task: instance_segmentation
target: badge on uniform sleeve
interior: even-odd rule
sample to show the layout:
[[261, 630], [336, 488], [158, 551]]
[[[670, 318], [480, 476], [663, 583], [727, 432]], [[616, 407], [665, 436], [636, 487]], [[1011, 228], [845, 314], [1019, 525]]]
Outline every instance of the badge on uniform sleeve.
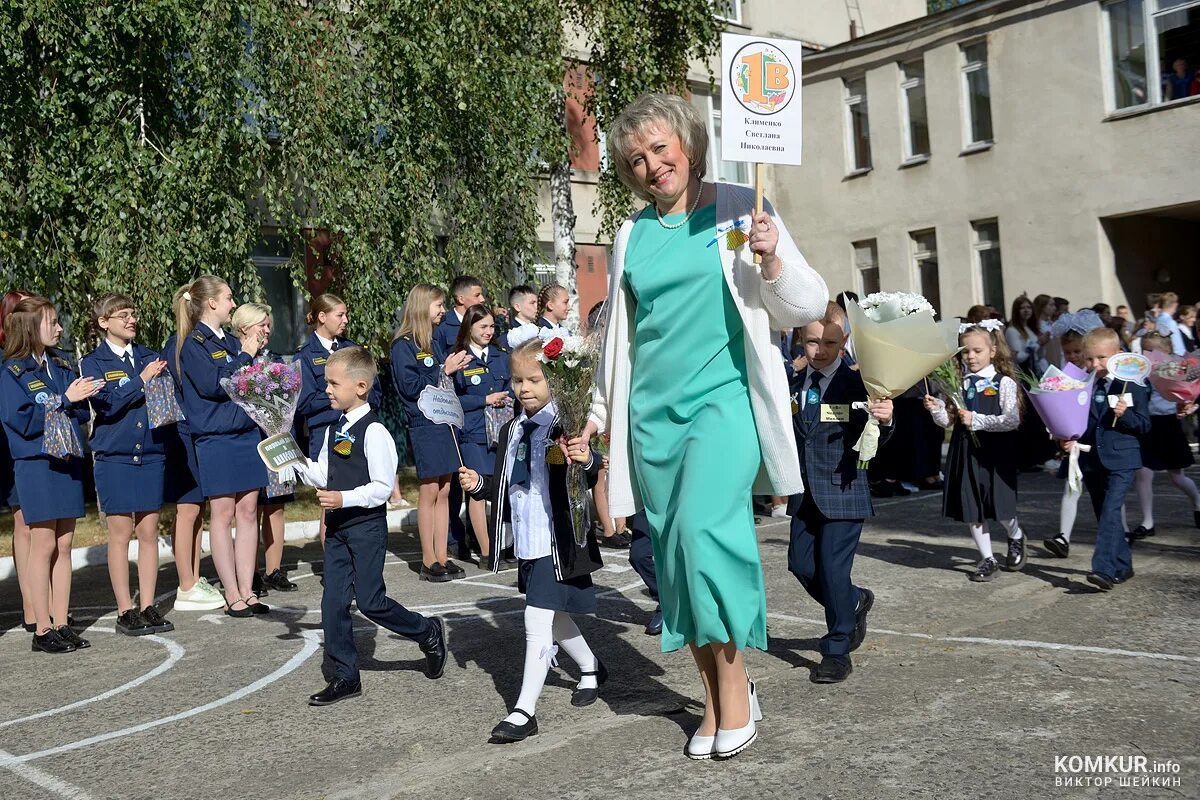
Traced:
[[49, 399], [49, 395], [45, 392], [39, 392], [35, 397], [35, 402], [39, 404], [43, 404]]
[[481, 378], [478, 374], [470, 377], [471, 384], [477, 386], [481, 384]]
[[432, 367], [435, 362], [434, 358], [431, 356], [426, 356], [423, 361], [424, 366], [428, 367]]
[[118, 381], [118, 387], [122, 387], [130, 383], [130, 378], [126, 376], [122, 378]]
[[314, 366], [326, 365], [327, 361], [327, 357], [318, 357], [313, 359]]

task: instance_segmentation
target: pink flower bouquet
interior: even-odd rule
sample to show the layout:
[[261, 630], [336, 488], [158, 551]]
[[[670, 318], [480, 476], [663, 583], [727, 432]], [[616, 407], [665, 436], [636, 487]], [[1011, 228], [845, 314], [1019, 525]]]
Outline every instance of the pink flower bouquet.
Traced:
[[1087, 430], [1090, 400], [1094, 377], [1070, 365], [1064, 370], [1051, 365], [1040, 379], [1029, 375], [1023, 376], [1027, 395], [1053, 438], [1064, 440], [1076, 440]]
[[303, 460], [303, 454], [290, 433], [298, 401], [301, 384], [301, 375], [298, 367], [261, 357], [221, 381], [221, 385], [233, 401], [266, 433], [268, 438], [259, 444], [258, 450], [268, 468], [278, 473], [287, 468], [287, 473], [279, 475], [280, 483], [289, 482], [292, 472], [288, 465]]
[[1151, 384], [1158, 393], [1168, 400], [1178, 403], [1194, 403], [1200, 395], [1200, 357], [1192, 355], [1182, 356], [1170, 356], [1154, 352], [1146, 355], [1153, 365], [1149, 378]]

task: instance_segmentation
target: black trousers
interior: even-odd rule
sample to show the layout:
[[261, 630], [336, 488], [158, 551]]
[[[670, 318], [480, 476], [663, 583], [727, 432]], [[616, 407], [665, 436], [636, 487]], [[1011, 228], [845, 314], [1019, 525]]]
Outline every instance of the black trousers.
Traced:
[[645, 512], [639, 512], [627, 520], [627, 526], [631, 532], [632, 538], [629, 553], [629, 563], [645, 583], [652, 598], [657, 602], [659, 598], [652, 542], [648, 527], [648, 522]]
[[321, 605], [325, 650], [333, 664], [335, 677], [351, 680], [359, 680], [358, 657], [352, 634], [351, 600], [356, 601], [359, 612], [373, 622], [397, 634], [418, 642], [424, 641], [432, 631], [432, 625], [426, 617], [409, 610], [387, 595], [383, 575], [387, 536], [387, 525], [385, 516], [378, 516], [337, 528], [327, 528], [324, 555], [324, 588]]
[[863, 526], [863, 520], [836, 520], [825, 517], [806, 493], [798, 511], [792, 518], [788, 558], [788, 567], [812, 598], [824, 607], [828, 633], [820, 640], [820, 652], [825, 656], [848, 657], [850, 640], [855, 628], [860, 591], [853, 584], [851, 578], [854, 557]]

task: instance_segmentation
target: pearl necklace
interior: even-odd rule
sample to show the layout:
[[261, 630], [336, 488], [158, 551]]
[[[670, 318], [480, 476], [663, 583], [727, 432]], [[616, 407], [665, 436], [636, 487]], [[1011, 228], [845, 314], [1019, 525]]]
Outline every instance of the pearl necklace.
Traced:
[[691, 218], [698, 206], [700, 198], [703, 193], [703, 183], [701, 183], [696, 196], [684, 219], [675, 224], [669, 224], [665, 222], [663, 216], [655, 203], [655, 210], [659, 224], [665, 229], [672, 230], [683, 227]]

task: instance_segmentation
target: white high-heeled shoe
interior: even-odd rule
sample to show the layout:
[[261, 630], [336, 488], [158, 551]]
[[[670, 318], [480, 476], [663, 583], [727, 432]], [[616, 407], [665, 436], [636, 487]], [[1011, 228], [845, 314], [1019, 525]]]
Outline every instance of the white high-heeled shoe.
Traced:
[[713, 746], [713, 755], [720, 758], [731, 758], [749, 747], [757, 737], [756, 722], [763, 718], [756, 691], [753, 681], [748, 680], [748, 688], [750, 717], [747, 725], [741, 728], [732, 730], [718, 729]]
[[692, 736], [687, 743], [685, 750], [685, 754], [689, 759], [696, 760], [704, 760], [709, 759], [714, 755], [716, 736], [701, 736], [697, 734]]

